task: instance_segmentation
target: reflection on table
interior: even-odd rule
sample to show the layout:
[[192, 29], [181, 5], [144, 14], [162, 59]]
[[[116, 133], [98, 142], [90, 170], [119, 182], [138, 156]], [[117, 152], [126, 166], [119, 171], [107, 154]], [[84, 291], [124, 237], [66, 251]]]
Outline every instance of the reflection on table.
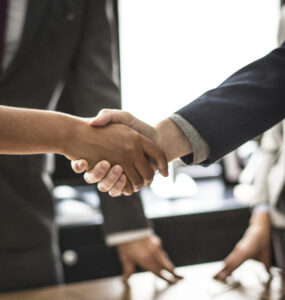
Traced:
[[271, 280], [261, 264], [254, 261], [249, 261], [240, 267], [233, 275], [227, 283], [220, 282], [213, 279], [213, 275], [220, 269], [222, 263], [218, 262], [185, 267], [178, 268], [179, 274], [183, 275], [184, 279], [174, 285], [170, 286], [160, 280], [149, 273], [143, 273], [134, 275], [130, 280], [129, 285], [124, 285], [120, 278], [116, 277], [60, 286], [13, 293], [0, 294], [0, 300], [102, 300], [182, 300], [186, 299], [205, 300], [215, 299], [220, 300], [239, 300], [243, 299], [258, 300], [278, 300], [285, 299], [285, 286], [284, 279], [280, 270], [273, 268], [272, 271], [273, 276]]

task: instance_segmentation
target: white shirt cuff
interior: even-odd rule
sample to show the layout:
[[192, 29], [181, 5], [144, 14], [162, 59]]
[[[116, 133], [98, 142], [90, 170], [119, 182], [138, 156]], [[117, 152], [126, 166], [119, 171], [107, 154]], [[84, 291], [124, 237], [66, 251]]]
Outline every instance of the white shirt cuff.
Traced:
[[259, 204], [254, 207], [252, 211], [252, 214], [262, 213], [265, 212], [269, 212], [270, 210], [270, 206], [268, 204], [262, 203], [264, 204]]
[[106, 244], [109, 246], [114, 246], [122, 244], [131, 242], [149, 237], [154, 234], [154, 233], [153, 229], [149, 228], [143, 228], [145, 229], [132, 230], [130, 231], [118, 232], [106, 235]]

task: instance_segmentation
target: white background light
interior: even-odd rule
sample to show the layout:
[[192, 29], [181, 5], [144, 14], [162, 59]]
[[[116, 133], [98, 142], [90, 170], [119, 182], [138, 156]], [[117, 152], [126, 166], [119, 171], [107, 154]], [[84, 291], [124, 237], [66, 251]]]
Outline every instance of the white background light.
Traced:
[[153, 124], [174, 112], [207, 90], [216, 86], [235, 71], [254, 60], [258, 59], [277, 46], [277, 27], [279, 15], [279, 0], [136, 0], [120, 0], [120, 33], [122, 90], [123, 108], [149, 123]]

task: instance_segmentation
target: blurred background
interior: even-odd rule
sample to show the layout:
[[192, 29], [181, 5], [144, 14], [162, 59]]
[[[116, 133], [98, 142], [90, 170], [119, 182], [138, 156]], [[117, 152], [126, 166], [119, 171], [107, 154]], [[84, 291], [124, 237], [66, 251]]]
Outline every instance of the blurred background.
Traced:
[[[277, 46], [277, 30], [280, 12], [280, 0], [174, 0], [120, 0], [114, 2], [117, 10], [120, 51], [120, 63], [123, 109], [129, 111], [139, 118], [153, 125], [162, 119], [167, 117], [206, 91], [217, 86], [231, 74], [247, 64], [265, 55]], [[141, 194], [146, 214], [152, 221], [156, 232], [162, 239], [164, 247], [177, 266], [224, 259], [247, 228], [250, 213], [249, 204], [234, 197], [233, 188], [239, 181], [240, 175], [258, 146], [258, 140], [249, 142], [219, 162], [207, 168], [197, 166], [185, 167], [177, 160], [171, 167], [171, 178], [164, 180], [156, 179], [153, 187], [144, 189]], [[54, 177], [57, 186], [54, 192], [57, 203], [57, 221], [60, 227], [60, 241], [65, 271], [66, 282], [70, 282], [119, 275], [121, 270], [115, 248], [106, 248], [101, 230], [102, 218], [98, 197], [93, 186], [84, 184], [81, 178], [68, 171], [67, 161], [57, 158], [57, 168]], [[243, 181], [250, 185], [254, 175], [249, 170], [243, 177]]]
[[280, 0], [205, 0], [201, 1], [193, 0], [119, 0], [119, 21], [122, 95], [123, 108], [149, 123], [153, 124], [168, 116], [206, 91], [217, 86], [231, 74], [247, 64], [263, 56], [277, 46], [277, 27], [280, 10]]

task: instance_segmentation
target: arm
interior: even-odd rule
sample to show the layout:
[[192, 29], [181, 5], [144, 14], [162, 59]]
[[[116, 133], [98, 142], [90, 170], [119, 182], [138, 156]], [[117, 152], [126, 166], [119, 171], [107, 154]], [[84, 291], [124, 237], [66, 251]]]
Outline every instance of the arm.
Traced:
[[250, 221], [250, 225], [239, 243], [235, 247], [231, 253], [224, 261], [224, 267], [216, 276], [216, 278], [223, 280], [228, 276], [246, 260], [252, 258], [261, 261], [265, 266], [268, 272], [271, 265], [270, 249], [271, 251], [271, 242], [270, 238], [271, 234], [270, 211], [272, 207], [272, 202], [269, 190], [268, 177], [280, 158], [281, 154], [283, 136], [282, 123], [279, 123], [264, 134], [261, 143], [260, 150], [257, 154], [259, 157], [259, 163], [256, 167], [256, 172], [252, 188], [255, 190], [249, 200], [251, 204], [255, 206], [253, 210], [253, 214]]
[[283, 45], [262, 58], [245, 67], [231, 76], [218, 87], [206, 93], [177, 112], [181, 116], [187, 120], [196, 129], [209, 145], [210, 151], [209, 158], [205, 163], [206, 165], [213, 162], [234, 149], [248, 140], [258, 135], [271, 127], [283, 119], [285, 115], [285, 104], [284, 100], [285, 90], [285, 45]]
[[[161, 162], [167, 168], [164, 155], [151, 141], [143, 137], [125, 126], [119, 124], [100, 128], [91, 128], [86, 120], [69, 115], [53, 112], [28, 109], [13, 108], [1, 106], [0, 111], [1, 138], [0, 153], [5, 154], [31, 154], [52, 152], [64, 155], [71, 160], [75, 160], [84, 157], [91, 168], [100, 161], [106, 159], [113, 164], [119, 163], [124, 169], [134, 186], [141, 183], [141, 176], [147, 180], [151, 180], [153, 175], [153, 171], [146, 159], [146, 156], [150, 157], [158, 155]], [[140, 174], [136, 171], [140, 169]]]
[[253, 215], [250, 220], [250, 224], [243, 237], [237, 244], [231, 253], [225, 258], [224, 263], [224, 267], [216, 274], [215, 278], [223, 281], [237, 268], [244, 262], [249, 259], [254, 259], [259, 261], [263, 263], [268, 273], [270, 272], [269, 269], [271, 265], [271, 226], [269, 214], [268, 212], [261, 212]]
[[[285, 104], [284, 100], [285, 92], [285, 43], [280, 47], [273, 51], [263, 58], [247, 66], [234, 74], [218, 87], [206, 93], [177, 112], [190, 126], [194, 127], [201, 137], [207, 144], [209, 148], [209, 154], [208, 159], [203, 163], [208, 164], [213, 162], [240, 145], [250, 139], [265, 131], [284, 118], [285, 114]], [[195, 144], [193, 139], [189, 139], [180, 125], [176, 122], [178, 128], [173, 127], [168, 118], [159, 124], [155, 130], [146, 124], [136, 119], [126, 112], [122, 115], [117, 111], [110, 117], [110, 111], [104, 112], [95, 119], [92, 124], [96, 126], [110, 122], [119, 122], [131, 127], [162, 144], [163, 150], [167, 151], [168, 160], [191, 152], [195, 150]], [[189, 163], [193, 162], [193, 157], [189, 155], [183, 159]], [[179, 129], [185, 134], [180, 139], [180, 133]], [[186, 139], [190, 145], [187, 149]], [[175, 131], [178, 135], [178, 138], [173, 134]], [[168, 136], [168, 127], [170, 131]]]
[[[285, 43], [280, 47], [273, 51], [263, 58], [252, 63], [234, 74], [217, 88], [207, 92], [197, 99], [178, 111], [177, 113], [190, 127], [195, 129], [199, 136], [198, 140], [202, 140], [208, 149], [208, 154], [202, 162], [206, 165], [213, 162], [240, 145], [250, 139], [265, 131], [284, 118], [285, 114], [285, 104], [284, 100], [285, 92]], [[178, 139], [172, 134], [167, 135], [167, 127], [171, 129], [172, 125], [168, 119], [161, 122], [157, 128], [160, 132], [156, 134], [155, 130], [148, 125], [136, 119], [129, 114], [125, 113], [102, 111], [104, 112], [91, 123], [96, 126], [100, 126], [109, 122], [119, 122], [136, 129], [151, 138], [157, 138], [160, 134], [165, 137], [165, 140], [158, 138], [156, 141], [163, 143], [162, 147], [166, 152], [168, 160], [187, 153], [189, 154], [182, 159], [187, 163], [193, 163], [193, 151], [199, 152], [199, 148], [196, 141], [185, 133], [182, 126], [176, 122], [178, 128], [174, 129], [180, 137], [179, 129], [184, 133], [184, 137]], [[188, 140], [189, 146], [187, 147], [186, 140]], [[165, 147], [168, 144], [170, 148]]]
[[120, 123], [134, 129], [156, 143], [164, 152], [166, 156], [167, 162], [171, 161], [176, 158], [192, 153], [192, 148], [190, 143], [187, 137], [179, 127], [169, 118], [163, 120], [154, 127], [151, 126], [136, 118], [132, 115], [130, 113], [118, 110], [111, 110], [105, 109], [99, 112], [97, 117], [93, 119], [90, 123], [93, 126], [104, 126], [110, 123]]
[[[192, 147], [183, 131], [169, 118], [166, 119], [160, 122], [155, 128], [134, 117], [130, 113], [117, 110], [111, 110], [105, 109], [99, 112], [97, 117], [92, 120], [90, 124], [94, 126], [104, 126], [110, 123], [122, 123], [142, 134], [150, 139], [164, 151], [167, 161], [170, 161], [178, 157], [192, 153]], [[84, 177], [88, 183], [100, 182], [98, 186], [99, 190], [108, 191], [111, 196], [120, 196], [122, 192], [122, 184], [118, 182], [123, 180], [118, 174], [117, 176], [111, 172], [107, 172], [111, 169], [106, 165], [104, 169], [95, 168], [85, 173]], [[84, 167], [80, 168], [79, 163], [86, 166], [88, 165], [82, 161], [77, 161], [72, 164], [73, 169], [77, 172], [82, 172], [86, 170]]]
[[54, 152], [60, 154], [69, 154], [65, 150], [65, 144], [69, 144], [69, 131], [71, 125], [72, 127], [75, 120], [69, 115], [52, 112], [29, 109], [16, 108], [0, 106], [0, 134], [1, 138], [0, 149], [0, 154], [33, 154]]

